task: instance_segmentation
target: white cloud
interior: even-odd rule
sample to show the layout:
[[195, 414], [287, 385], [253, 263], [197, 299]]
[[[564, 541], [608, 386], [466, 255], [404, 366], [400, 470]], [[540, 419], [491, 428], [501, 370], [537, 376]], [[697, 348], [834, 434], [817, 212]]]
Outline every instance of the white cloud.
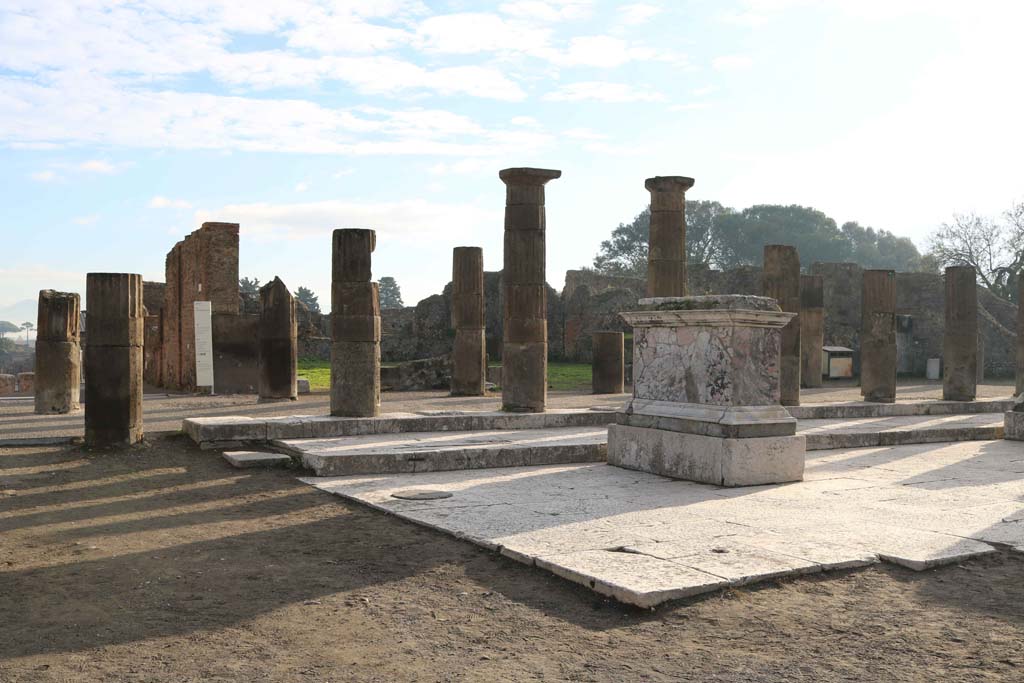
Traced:
[[609, 103], [646, 102], [661, 101], [665, 97], [660, 93], [643, 89], [637, 89], [628, 84], [596, 81], [569, 84], [556, 91], [546, 94], [543, 98], [548, 101], [566, 101], [570, 102], [587, 101], [596, 101]]
[[332, 179], [340, 179], [344, 177], [352, 175], [355, 173], [355, 169], [351, 168], [344, 168], [339, 170], [332, 174]]
[[31, 173], [29, 177], [38, 182], [51, 182], [57, 179], [58, 175], [52, 170], [45, 170]]
[[669, 107], [669, 111], [688, 111], [706, 109], [712, 105], [707, 102], [694, 102], [692, 103], [688, 103], [673, 105]]
[[117, 169], [114, 165], [102, 160], [89, 160], [79, 164], [77, 168], [82, 171], [86, 172], [104, 174], [110, 174], [115, 173]]
[[562, 132], [563, 136], [574, 139], [585, 140], [605, 140], [608, 136], [594, 131], [587, 128], [573, 128]]
[[148, 203], [148, 208], [161, 208], [184, 209], [192, 208], [192, 204], [187, 201], [182, 199], [172, 199], [161, 196], [154, 196]]
[[727, 55], [718, 57], [712, 60], [712, 65], [715, 70], [722, 71], [734, 71], [748, 68], [753, 64], [753, 60], [749, 56], [743, 55]]
[[497, 162], [492, 159], [482, 159], [473, 158], [452, 162], [440, 162], [428, 168], [428, 172], [433, 175], [463, 174], [478, 173], [484, 171], [489, 168], [493, 169], [497, 167]]
[[457, 13], [431, 17], [420, 23], [417, 30], [419, 47], [424, 50], [452, 54], [469, 54], [494, 51], [522, 53], [546, 47], [552, 31], [523, 21], [506, 20], [496, 14], [478, 13]]
[[551, 1], [535, 0], [517, 0], [513, 2], [507, 2], [500, 5], [501, 12], [517, 18], [551, 22], [584, 18], [590, 14], [592, 6], [591, 0], [555, 0]]
[[623, 6], [619, 8], [621, 21], [630, 25], [635, 25], [645, 23], [663, 11], [660, 6], [644, 3], [636, 3]]
[[717, 90], [717, 86], [706, 86], [692, 90], [692, 94], [697, 97], [703, 97], [709, 95]]
[[304, 181], [297, 183], [293, 190], [297, 193], [302, 193], [306, 192], [309, 188], [309, 184]]
[[79, 225], [91, 225], [95, 224], [99, 220], [99, 216], [95, 214], [80, 216], [73, 218], [73, 222]]
[[528, 116], [515, 116], [509, 121], [513, 125], [520, 126], [529, 128], [538, 129], [542, 127], [541, 123], [535, 118]]

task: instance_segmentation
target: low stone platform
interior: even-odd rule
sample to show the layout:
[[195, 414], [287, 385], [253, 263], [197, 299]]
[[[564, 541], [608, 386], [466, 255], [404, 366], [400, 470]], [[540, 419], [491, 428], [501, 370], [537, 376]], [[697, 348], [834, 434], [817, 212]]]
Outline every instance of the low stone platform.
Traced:
[[953, 415], [1001, 413], [1012, 409], [1014, 402], [1012, 398], [1002, 397], [1000, 398], [980, 398], [975, 401], [913, 400], [899, 400], [894, 403], [872, 403], [860, 401], [851, 402], [807, 403], [800, 406], [788, 406], [787, 410], [791, 416], [799, 420], [820, 419], [860, 419], [864, 418]]
[[225, 451], [223, 454], [224, 459], [234, 467], [240, 469], [274, 467], [282, 467], [287, 466], [292, 462], [289, 456], [278, 453], [274, 453], [255, 451]]
[[604, 462], [607, 454], [607, 427], [568, 427], [528, 430], [499, 430], [468, 432], [442, 432], [355, 436], [342, 438], [275, 440], [271, 444], [281, 451], [300, 458], [305, 466], [321, 476], [384, 473], [406, 473], [588, 462]]
[[216, 446], [220, 444], [237, 442], [262, 443], [278, 440], [301, 439], [320, 439], [377, 434], [396, 434], [418, 432], [457, 432], [499, 430], [523, 430], [605, 426], [614, 420], [614, 408], [597, 407], [589, 409], [556, 409], [541, 413], [509, 413], [498, 411], [426, 411], [414, 413], [390, 413], [377, 417], [351, 418], [316, 415], [298, 415], [279, 417], [257, 418], [242, 416], [201, 417], [185, 419], [181, 429], [198, 444]]
[[918, 570], [992, 552], [996, 544], [1024, 549], [1024, 447], [1013, 441], [993, 441], [810, 452], [803, 482], [731, 489], [674, 480], [599, 464], [589, 464], [410, 474], [302, 479], [315, 487], [490, 548], [518, 561], [534, 565], [626, 603], [645, 607], [723, 587], [797, 574], [855, 567], [883, 560]]
[[995, 413], [983, 413], [971, 415], [949, 415], [820, 420], [798, 420], [797, 432], [805, 437], [807, 450], [822, 450], [879, 446], [1002, 439], [1004, 435], [1003, 415]]

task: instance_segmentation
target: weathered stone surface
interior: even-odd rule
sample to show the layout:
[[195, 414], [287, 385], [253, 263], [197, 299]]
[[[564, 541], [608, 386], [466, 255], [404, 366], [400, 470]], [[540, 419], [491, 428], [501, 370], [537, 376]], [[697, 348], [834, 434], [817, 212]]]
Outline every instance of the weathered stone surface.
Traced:
[[601, 331], [593, 333], [592, 392], [596, 394], [621, 393], [624, 391], [625, 368], [624, 355], [624, 336], [623, 332]]
[[978, 323], [978, 300], [975, 268], [968, 266], [953, 266], [945, 269], [945, 326], [943, 340], [943, 399], [948, 400], [971, 401], [976, 398]]
[[383, 391], [417, 391], [450, 389], [452, 385], [453, 368], [452, 356], [448, 354], [431, 358], [407, 361], [381, 368], [381, 385]]
[[1009, 440], [1024, 441], [1024, 412], [1009, 411], [1004, 414], [1004, 438]]
[[235, 468], [242, 469], [268, 467], [287, 467], [292, 461], [290, 457], [286, 455], [275, 453], [252, 451], [225, 451], [223, 454], [224, 459]]
[[162, 356], [163, 350], [162, 327], [162, 318], [159, 313], [155, 315], [145, 315], [144, 320], [144, 379], [147, 384], [158, 387], [163, 385], [163, 365]]
[[456, 396], [483, 396], [486, 391], [486, 356], [484, 278], [482, 249], [478, 247], [456, 247], [453, 251], [452, 309], [452, 324], [455, 330], [452, 357], [451, 395]]
[[1016, 389], [1015, 394], [1019, 395], [1024, 392], [1024, 297], [1024, 278], [1018, 277], [1018, 302], [1016, 334]]
[[16, 394], [17, 382], [17, 377], [13, 374], [0, 374], [0, 396], [8, 396]]
[[310, 383], [308, 379], [304, 378], [297, 378], [297, 390], [299, 394], [309, 394], [311, 391]]
[[43, 290], [39, 292], [35, 365], [35, 413], [40, 414], [63, 414], [78, 410], [81, 378], [80, 315], [79, 294]]
[[780, 401], [783, 406], [799, 405], [800, 399], [801, 328], [799, 319], [800, 307], [800, 262], [796, 247], [781, 245], [765, 245], [764, 250], [763, 295], [776, 299], [782, 311], [798, 314], [782, 329], [780, 352]]
[[22, 394], [34, 394], [35, 377], [33, 372], [17, 373], [18, 392]]
[[895, 272], [891, 270], [867, 270], [863, 272], [862, 287], [862, 322], [860, 356], [861, 368], [860, 379], [861, 393], [866, 402], [893, 403], [896, 398], [897, 364], [896, 325], [896, 288]]
[[376, 416], [380, 408], [380, 355], [381, 321], [379, 314], [379, 294], [376, 283], [369, 283], [371, 275], [371, 254], [375, 247], [375, 232], [371, 230], [353, 229], [340, 229], [333, 232], [332, 278], [331, 414], [337, 416]]
[[[142, 277], [136, 274], [88, 273], [87, 278], [87, 299], [89, 307], [89, 337], [84, 354], [86, 371], [85, 384], [85, 444], [91, 447], [125, 446], [136, 443], [143, 438], [143, 355], [141, 325], [143, 319], [142, 292]], [[137, 335], [131, 320], [140, 323]]]
[[801, 386], [808, 388], [822, 387], [822, 348], [824, 344], [825, 312], [823, 301], [823, 278], [819, 275], [800, 275], [801, 293], [801, 308], [800, 313], [801, 335]]
[[650, 237], [649, 241], [647, 293], [648, 297], [670, 297], [685, 296], [687, 292], [686, 237], [685, 208], [685, 192], [693, 186], [695, 179], [681, 176], [651, 177], [644, 182], [651, 195]]
[[499, 177], [506, 185], [503, 286], [504, 313], [502, 402], [504, 410], [512, 412], [543, 412], [546, 406], [547, 372], [547, 322], [545, 256], [546, 252], [546, 231], [544, 184], [561, 176], [561, 171], [530, 168], [510, 168], [499, 171]]
[[259, 395], [261, 400], [297, 399], [297, 326], [295, 300], [282, 281], [276, 277], [273, 281], [260, 289], [259, 354]]

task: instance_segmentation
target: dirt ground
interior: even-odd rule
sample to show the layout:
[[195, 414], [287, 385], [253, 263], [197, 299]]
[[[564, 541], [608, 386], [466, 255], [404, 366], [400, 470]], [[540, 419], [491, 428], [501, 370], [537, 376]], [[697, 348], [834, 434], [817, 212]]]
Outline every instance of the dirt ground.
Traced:
[[182, 437], [165, 437], [128, 451], [93, 454], [73, 447], [40, 447], [0, 450], [0, 682], [32, 681], [642, 681], [1024, 681], [1024, 555], [1006, 553], [920, 574], [886, 565], [857, 571], [819, 575], [723, 592], [646, 611], [622, 607], [570, 583], [463, 542], [345, 502], [297, 482], [294, 471], [233, 471], [215, 453], [199, 451]]

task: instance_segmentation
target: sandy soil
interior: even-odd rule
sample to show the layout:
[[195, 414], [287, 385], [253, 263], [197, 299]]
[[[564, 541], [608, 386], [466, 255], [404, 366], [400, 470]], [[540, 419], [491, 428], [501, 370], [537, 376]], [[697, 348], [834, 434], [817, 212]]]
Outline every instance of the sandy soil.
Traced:
[[76, 448], [42, 447], [0, 450], [0, 681], [311, 681], [1024, 681], [1024, 555], [1002, 554], [920, 574], [885, 565], [853, 572], [815, 576], [715, 594], [645, 612], [607, 602], [582, 588], [462, 542], [344, 502], [298, 483], [290, 471], [237, 471], [178, 437], [168, 437], [125, 452], [86, 453]]

